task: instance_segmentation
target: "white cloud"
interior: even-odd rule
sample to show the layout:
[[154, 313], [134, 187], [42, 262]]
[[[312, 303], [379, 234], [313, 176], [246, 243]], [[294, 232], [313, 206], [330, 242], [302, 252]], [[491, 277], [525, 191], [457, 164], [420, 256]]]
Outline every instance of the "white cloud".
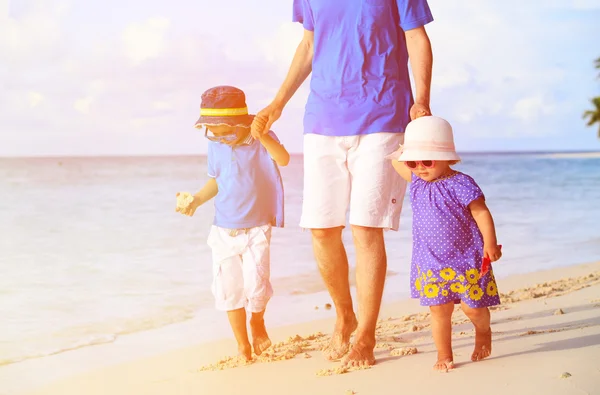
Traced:
[[30, 9], [23, 16], [16, 18], [10, 15], [8, 2], [2, 5], [2, 13], [0, 27], [0, 60], [7, 62], [10, 66], [18, 68], [26, 64], [43, 61], [49, 57], [56, 56], [56, 52], [60, 49], [60, 44], [62, 39], [60, 21], [68, 9], [66, 2], [58, 1], [48, 2], [41, 0], [36, 0], [28, 3]]
[[165, 36], [170, 25], [170, 20], [166, 18], [159, 17], [155, 18], [151, 18], [142, 23], [134, 23], [128, 26], [122, 34], [123, 48], [132, 65], [138, 65], [147, 60], [159, 57], [165, 49], [166, 41]]
[[42, 102], [44, 98], [42, 94], [38, 92], [30, 92], [29, 95], [29, 104], [31, 108], [35, 108], [36, 107]]
[[256, 41], [256, 46], [261, 49], [265, 60], [268, 62], [276, 64], [280, 72], [285, 75], [288, 70], [296, 50], [302, 38], [303, 32], [302, 26], [298, 23], [293, 23], [289, 22], [280, 24], [276, 31], [269, 35], [261, 38]]
[[152, 103], [152, 108], [156, 110], [168, 110], [172, 109], [172, 105], [168, 102], [164, 101], [156, 101]]
[[86, 115], [90, 114], [90, 109], [93, 99], [94, 98], [87, 96], [89, 97], [81, 98], [76, 100], [73, 105], [74, 109], [78, 111], [80, 113]]
[[540, 93], [535, 95], [523, 98], [517, 101], [514, 106], [513, 110], [511, 113], [512, 116], [526, 122], [532, 122], [541, 117], [549, 115], [555, 110], [555, 106], [553, 102], [548, 102], [548, 97]]
[[558, 8], [580, 10], [589, 10], [600, 9], [600, 0], [555, 0], [548, 2], [550, 6]]
[[5, 22], [8, 18], [10, 5], [10, 1], [8, 0], [0, 0], [0, 22]]

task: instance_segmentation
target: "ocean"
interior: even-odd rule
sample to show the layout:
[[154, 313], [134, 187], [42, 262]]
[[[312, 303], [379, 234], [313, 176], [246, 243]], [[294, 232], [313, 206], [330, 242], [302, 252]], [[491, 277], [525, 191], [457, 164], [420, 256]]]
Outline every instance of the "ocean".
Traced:
[[[210, 292], [211, 260], [206, 241], [213, 214], [212, 202], [200, 208], [192, 219], [175, 213], [175, 194], [179, 191], [195, 192], [206, 182], [206, 157], [180, 157], [26, 158], [0, 159], [0, 366], [98, 344], [112, 342], [123, 335], [184, 323], [187, 329], [176, 335], [185, 342], [226, 336], [230, 333], [225, 315], [214, 310]], [[457, 169], [471, 175], [482, 187], [496, 223], [499, 242], [503, 245], [503, 257], [494, 267], [498, 279], [515, 274], [533, 276], [539, 270], [600, 260], [600, 157], [564, 157], [536, 154], [465, 154]], [[272, 240], [272, 280], [275, 292], [266, 314], [267, 326], [276, 326], [332, 316], [334, 311], [323, 308], [330, 301], [319, 276], [313, 259], [309, 233], [298, 228], [302, 195], [302, 156], [293, 156], [289, 166], [282, 169], [286, 195], [286, 228], [274, 230]], [[389, 271], [383, 301], [391, 301], [407, 297], [411, 249], [411, 211], [409, 202], [405, 199], [400, 232], [385, 232]], [[350, 262], [354, 266], [354, 253], [348, 228], [344, 231]]]

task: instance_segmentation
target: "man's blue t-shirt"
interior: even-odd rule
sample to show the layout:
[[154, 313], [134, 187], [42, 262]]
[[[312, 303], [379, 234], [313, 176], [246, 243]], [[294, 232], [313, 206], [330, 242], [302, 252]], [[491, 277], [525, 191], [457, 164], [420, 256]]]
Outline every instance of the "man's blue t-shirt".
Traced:
[[381, 132], [403, 132], [410, 119], [409, 112], [413, 102], [408, 67], [408, 56], [404, 32], [424, 25], [434, 20], [426, 0], [293, 0], [293, 21], [302, 23], [305, 29], [314, 32], [314, 52], [310, 90], [304, 118], [304, 132], [332, 136], [348, 136]]

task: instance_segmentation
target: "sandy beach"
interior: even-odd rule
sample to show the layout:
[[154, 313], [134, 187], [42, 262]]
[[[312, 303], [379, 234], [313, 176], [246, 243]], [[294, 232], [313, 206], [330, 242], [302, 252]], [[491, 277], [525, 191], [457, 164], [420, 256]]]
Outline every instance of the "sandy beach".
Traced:
[[450, 389], [478, 389], [488, 394], [600, 394], [600, 262], [499, 279], [498, 283], [504, 304], [493, 311], [492, 320], [494, 335], [493, 354], [488, 360], [474, 363], [469, 360], [473, 345], [473, 331], [464, 314], [457, 309], [454, 315], [454, 346], [456, 369], [446, 374], [431, 371], [436, 356], [429, 328], [428, 312], [415, 301], [406, 300], [383, 306], [378, 329], [377, 365], [369, 369], [349, 371], [340, 367], [339, 363], [324, 361], [319, 350], [327, 340], [333, 323], [330, 319], [271, 329], [270, 334], [275, 346], [251, 364], [244, 365], [231, 356], [236, 347], [233, 338], [187, 347], [179, 350], [93, 370], [49, 384], [25, 393], [29, 395], [130, 394], [341, 394], [377, 395], [404, 392], [437, 393]]

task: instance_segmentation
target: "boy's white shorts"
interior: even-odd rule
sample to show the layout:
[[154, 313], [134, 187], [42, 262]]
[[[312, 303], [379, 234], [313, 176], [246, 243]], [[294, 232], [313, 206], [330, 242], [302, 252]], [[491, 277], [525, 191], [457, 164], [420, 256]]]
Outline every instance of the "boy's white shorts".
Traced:
[[222, 311], [229, 311], [244, 308], [253, 313], [262, 312], [273, 293], [270, 281], [270, 249], [271, 225], [266, 225], [235, 231], [213, 225], [209, 234], [207, 244], [212, 248], [213, 268], [212, 292], [215, 298], [215, 308]]
[[318, 229], [345, 226], [347, 210], [350, 209], [349, 220], [350, 225], [398, 230], [403, 201], [407, 183], [394, 169], [391, 160], [384, 158], [398, 149], [404, 138], [404, 133], [375, 133], [361, 136], [326, 136], [308, 133], [304, 137], [304, 192], [300, 227], [307, 229]]

